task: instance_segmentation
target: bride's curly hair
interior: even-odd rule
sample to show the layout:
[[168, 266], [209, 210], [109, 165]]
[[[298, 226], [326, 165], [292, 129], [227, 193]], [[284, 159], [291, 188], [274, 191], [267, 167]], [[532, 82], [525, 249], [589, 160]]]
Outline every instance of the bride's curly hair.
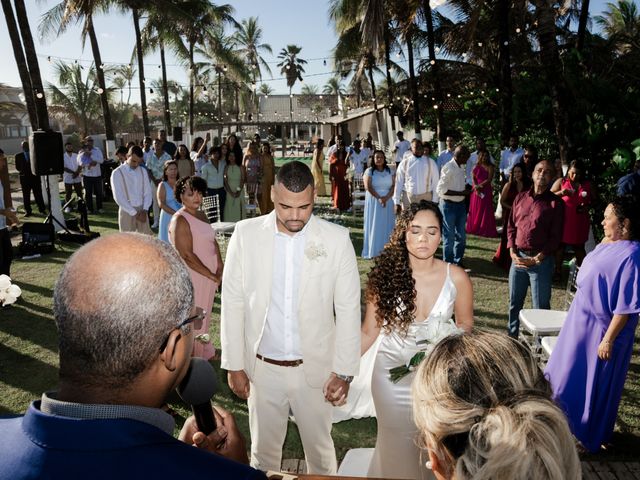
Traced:
[[405, 334], [413, 320], [416, 308], [415, 303], [416, 294], [415, 285], [409, 261], [409, 255], [406, 244], [406, 233], [416, 214], [424, 210], [433, 212], [438, 220], [440, 227], [442, 226], [442, 215], [436, 203], [430, 201], [422, 200], [418, 203], [413, 203], [399, 215], [389, 241], [385, 246], [381, 254], [375, 259], [375, 263], [368, 275], [368, 281], [365, 295], [367, 302], [376, 303], [376, 323], [388, 332], [395, 330]]

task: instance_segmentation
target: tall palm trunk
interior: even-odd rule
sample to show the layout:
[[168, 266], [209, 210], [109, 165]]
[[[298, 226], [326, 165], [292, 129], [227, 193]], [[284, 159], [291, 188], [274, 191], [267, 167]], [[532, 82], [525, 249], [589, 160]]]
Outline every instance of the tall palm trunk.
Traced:
[[505, 146], [513, 130], [512, 115], [512, 99], [513, 93], [511, 77], [511, 67], [509, 37], [509, 8], [510, 4], [509, 0], [497, 0], [499, 55], [498, 60], [500, 72], [499, 77], [501, 104], [501, 137], [502, 141]]
[[396, 130], [395, 119], [394, 96], [393, 91], [393, 84], [391, 74], [390, 47], [390, 35], [388, 22], [386, 22], [384, 30], [384, 48], [387, 83], [387, 98], [389, 105], [389, 113], [391, 118], [392, 130], [394, 131]]
[[290, 136], [292, 140], [293, 138], [293, 131], [294, 127], [293, 122], [293, 115], [292, 96], [292, 87], [290, 87], [289, 101], [290, 105], [290, 110], [289, 108], [290, 114]]
[[143, 129], [145, 137], [150, 135], [149, 121], [147, 109], [146, 94], [143, 55], [139, 19], [139, 13], [137, 8], [132, 8], [132, 14], [136, 40], [136, 48], [138, 60], [138, 68], [140, 88], [140, 96], [142, 112]]
[[378, 139], [379, 146], [383, 145], [382, 144], [381, 127], [380, 115], [377, 106], [377, 98], [375, 85], [373, 75], [373, 67], [374, 59], [372, 55], [370, 55], [369, 60], [369, 66], [368, 70], [369, 76], [369, 80], [371, 85], [372, 93], [372, 98], [373, 102], [376, 121], [376, 128]]
[[416, 138], [421, 138], [420, 118], [419, 103], [419, 99], [414, 67], [413, 47], [412, 40], [412, 26], [406, 35], [406, 39], [408, 54], [409, 75], [409, 79], [411, 94], [413, 105], [413, 112], [414, 130]]
[[38, 120], [33, 92], [33, 88], [27, 64], [22, 46], [22, 43], [12, 7], [9, 0], [1, 0], [2, 5], [13, 50], [25, 98], [29, 120], [32, 130], [38, 129]]
[[[15, 9], [23, 44], [30, 75], [33, 92], [36, 92], [35, 103], [36, 114], [39, 128], [45, 130], [49, 130], [50, 128], [45, 95], [34, 43], [30, 28], [25, 6], [23, 0], [14, 0]], [[37, 93], [43, 94], [39, 98]]]
[[194, 42], [190, 40], [189, 45], [189, 50], [190, 72], [190, 81], [189, 104], [189, 129], [190, 135], [194, 135], [194, 76], [195, 72], [194, 65]]
[[443, 99], [442, 91], [440, 81], [439, 66], [435, 52], [435, 41], [433, 24], [432, 11], [430, 5], [429, 0], [424, 0], [423, 6], [427, 28], [428, 50], [430, 62], [430, 67], [432, 74], [434, 85], [434, 92], [438, 108], [436, 110], [436, 136], [438, 140], [440, 149], [444, 147], [446, 138], [446, 134], [444, 122]]
[[164, 120], [165, 128], [168, 132], [172, 132], [170, 109], [169, 95], [167, 79], [166, 64], [165, 56], [164, 43], [160, 40], [160, 53], [162, 73], [163, 96], [164, 102]]
[[234, 84], [235, 95], [236, 109], [236, 122], [239, 122], [240, 116], [240, 102], [239, 93], [240, 87], [236, 84]]
[[96, 66], [96, 74], [99, 86], [102, 90], [100, 97], [105, 127], [106, 140], [115, 140], [108, 99], [106, 84], [98, 42], [91, 14], [86, 14], [86, 26], [89, 37], [95, 64]]
[[546, 81], [549, 86], [552, 100], [552, 109], [560, 158], [563, 164], [568, 164], [571, 145], [569, 134], [569, 123], [568, 90], [565, 85], [563, 79], [562, 65], [560, 60], [556, 38], [555, 14], [552, 0], [536, 0], [535, 4], [538, 21], [538, 34], [541, 60], [546, 76]]
[[582, 0], [581, 8], [580, 13], [576, 44], [576, 48], [579, 52], [583, 51], [585, 39], [587, 27], [588, 18], [589, 14], [589, 8], [590, 0]]

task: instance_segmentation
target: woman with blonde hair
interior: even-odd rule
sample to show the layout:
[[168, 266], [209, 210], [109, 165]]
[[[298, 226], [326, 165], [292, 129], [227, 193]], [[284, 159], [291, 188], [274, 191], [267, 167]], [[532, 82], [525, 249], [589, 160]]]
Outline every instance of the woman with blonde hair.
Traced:
[[428, 451], [426, 465], [439, 479], [503, 479], [560, 480], [581, 478], [581, 469], [574, 441], [564, 415], [551, 399], [551, 389], [531, 353], [525, 346], [504, 335], [487, 332], [477, 332], [449, 336], [440, 342], [418, 369], [412, 388], [414, 420], [420, 432], [419, 442]]

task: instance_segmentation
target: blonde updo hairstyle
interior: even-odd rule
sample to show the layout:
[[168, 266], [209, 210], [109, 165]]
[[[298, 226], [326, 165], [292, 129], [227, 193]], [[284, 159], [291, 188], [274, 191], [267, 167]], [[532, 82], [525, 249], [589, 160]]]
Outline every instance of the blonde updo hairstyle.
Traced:
[[473, 333], [450, 336], [439, 343], [419, 368], [412, 387], [414, 420], [420, 432], [420, 444], [435, 455], [443, 473], [449, 478], [482, 480], [497, 479], [581, 479], [581, 469], [574, 442], [564, 414], [552, 401], [550, 387], [528, 348], [507, 336], [488, 332], [477, 331]]

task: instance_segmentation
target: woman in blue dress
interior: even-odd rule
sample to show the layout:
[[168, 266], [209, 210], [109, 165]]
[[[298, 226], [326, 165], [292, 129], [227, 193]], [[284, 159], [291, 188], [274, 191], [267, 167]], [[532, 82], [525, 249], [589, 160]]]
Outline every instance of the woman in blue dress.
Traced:
[[380, 150], [375, 150], [370, 166], [364, 173], [363, 180], [365, 189], [364, 228], [364, 236], [362, 258], [373, 258], [380, 254], [384, 246], [388, 241], [395, 224], [395, 215], [394, 206], [391, 200], [394, 191], [395, 177], [391, 172], [387, 164], [384, 152]]
[[178, 177], [178, 165], [174, 160], [165, 162], [163, 169], [163, 180], [158, 186], [157, 194], [159, 207], [161, 211], [160, 215], [158, 233], [158, 238], [163, 241], [169, 243], [168, 227], [174, 213], [182, 207], [181, 203], [175, 198], [174, 190]]
[[634, 345], [635, 333], [640, 311], [640, 217], [637, 206], [637, 199], [624, 197], [613, 200], [605, 211], [603, 223], [604, 238], [601, 244], [585, 257], [577, 278], [577, 291], [545, 372], [551, 384], [557, 404], [565, 411], [572, 431], [583, 447], [592, 452], [600, 451], [600, 446], [609, 442], [612, 434]]

